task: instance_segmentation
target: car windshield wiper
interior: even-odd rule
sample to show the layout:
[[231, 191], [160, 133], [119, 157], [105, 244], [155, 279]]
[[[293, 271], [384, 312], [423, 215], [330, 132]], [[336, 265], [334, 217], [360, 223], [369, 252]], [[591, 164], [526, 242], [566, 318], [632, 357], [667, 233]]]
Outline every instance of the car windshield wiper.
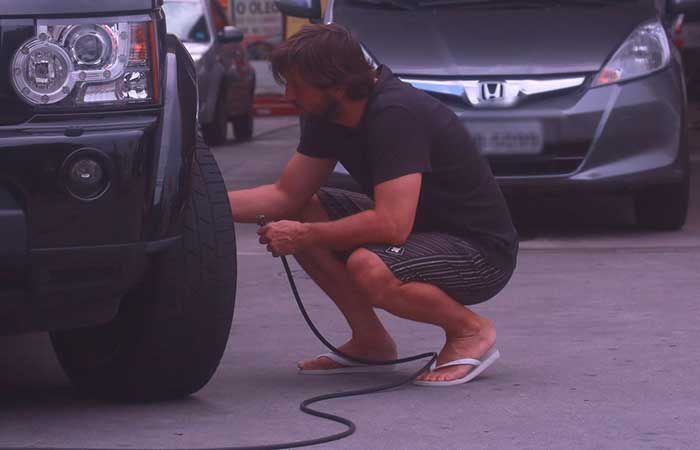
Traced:
[[417, 5], [414, 1], [396, 0], [352, 0], [353, 2], [358, 3], [375, 6], [384, 7], [388, 7], [396, 9], [407, 10], [413, 10]]

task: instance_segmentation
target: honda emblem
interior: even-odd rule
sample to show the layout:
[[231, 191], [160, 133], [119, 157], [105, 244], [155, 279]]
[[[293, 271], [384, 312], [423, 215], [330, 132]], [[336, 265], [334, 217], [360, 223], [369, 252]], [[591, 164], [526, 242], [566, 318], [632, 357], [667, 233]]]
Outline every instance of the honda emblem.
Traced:
[[479, 85], [479, 93], [481, 101], [496, 101], [504, 99], [504, 83], [500, 82], [480, 82]]

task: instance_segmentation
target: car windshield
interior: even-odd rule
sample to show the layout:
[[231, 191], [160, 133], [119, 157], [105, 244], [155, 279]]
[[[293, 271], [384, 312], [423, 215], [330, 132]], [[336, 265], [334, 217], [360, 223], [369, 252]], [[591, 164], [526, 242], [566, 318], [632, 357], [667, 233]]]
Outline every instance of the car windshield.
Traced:
[[183, 42], [210, 42], [210, 35], [207, 26], [202, 4], [201, 0], [168, 0], [164, 2], [163, 8], [165, 13], [168, 32], [174, 34]]

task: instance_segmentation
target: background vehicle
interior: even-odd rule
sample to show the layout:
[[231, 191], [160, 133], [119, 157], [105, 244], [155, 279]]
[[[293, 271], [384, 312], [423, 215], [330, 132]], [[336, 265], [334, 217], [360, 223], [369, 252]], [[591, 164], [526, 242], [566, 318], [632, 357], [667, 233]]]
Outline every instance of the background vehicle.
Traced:
[[[680, 54], [670, 40], [653, 1], [607, 0], [560, 1], [556, 0], [329, 0], [324, 20], [345, 25], [357, 34], [374, 64], [386, 64], [402, 79], [440, 99], [459, 116], [486, 158], [504, 190], [512, 194], [537, 189], [587, 189], [626, 190], [634, 193], [637, 222], [643, 226], [659, 229], [678, 229], [684, 224], [688, 209], [690, 168], [686, 131], [686, 95]], [[278, 9], [289, 15], [321, 20], [320, 4], [315, 0], [277, 0]], [[697, 0], [676, 0], [669, 3], [670, 12], [677, 14], [697, 8]]]
[[209, 149], [198, 134], [196, 74], [192, 60], [178, 39], [167, 34], [159, 0], [28, 2], [20, 0], [4, 0], [0, 15], [0, 123], [0, 335], [48, 330], [60, 362], [77, 389], [90, 395], [139, 399], [173, 398], [195, 392], [208, 382], [218, 365], [227, 343], [235, 301], [236, 261], [234, 229], [223, 179]]
[[194, 59], [197, 71], [200, 101], [199, 119], [203, 129], [205, 139], [209, 145], [219, 145], [225, 142], [227, 137], [228, 123], [232, 121], [234, 136], [238, 140], [247, 140], [252, 138], [254, 127], [253, 104], [256, 79], [254, 70], [249, 62], [246, 50], [242, 44], [243, 33], [232, 25], [226, 13], [217, 1], [207, 0], [165, 0], [163, 7], [166, 17], [168, 32], [176, 35], [183, 43]]
[[674, 2], [662, 2], [658, 7], [665, 20], [674, 42], [681, 52], [687, 89], [688, 99], [692, 101], [696, 101], [700, 100], [700, 15], [695, 11], [689, 10], [687, 6], [678, 13], [674, 8]]

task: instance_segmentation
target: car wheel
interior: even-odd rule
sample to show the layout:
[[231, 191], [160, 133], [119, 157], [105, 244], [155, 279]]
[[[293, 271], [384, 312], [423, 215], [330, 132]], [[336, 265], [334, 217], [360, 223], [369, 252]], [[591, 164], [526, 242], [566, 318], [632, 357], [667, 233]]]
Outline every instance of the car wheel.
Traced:
[[202, 129], [206, 143], [211, 146], [222, 145], [226, 143], [228, 130], [228, 115], [226, 103], [226, 91], [222, 88], [219, 93], [215, 109], [214, 116], [211, 122], [202, 126]]
[[674, 184], [652, 186], [635, 193], [635, 212], [638, 225], [647, 228], [658, 230], [678, 230], [683, 226], [686, 220], [689, 202], [689, 175], [687, 172], [682, 182]]
[[248, 114], [234, 117], [233, 121], [234, 135], [235, 139], [239, 141], [247, 141], [253, 138], [254, 124], [254, 118], [253, 113], [251, 110]]
[[234, 228], [225, 186], [216, 162], [207, 147], [199, 137], [193, 170], [192, 193], [186, 207], [182, 238], [176, 247], [156, 257], [141, 284], [123, 298], [118, 315], [108, 324], [86, 328], [52, 332], [51, 337], [58, 359], [79, 393], [95, 397], [137, 400], [158, 400], [182, 397], [198, 391], [209, 381], [219, 364], [228, 340], [234, 308], [236, 283], [236, 256]]

